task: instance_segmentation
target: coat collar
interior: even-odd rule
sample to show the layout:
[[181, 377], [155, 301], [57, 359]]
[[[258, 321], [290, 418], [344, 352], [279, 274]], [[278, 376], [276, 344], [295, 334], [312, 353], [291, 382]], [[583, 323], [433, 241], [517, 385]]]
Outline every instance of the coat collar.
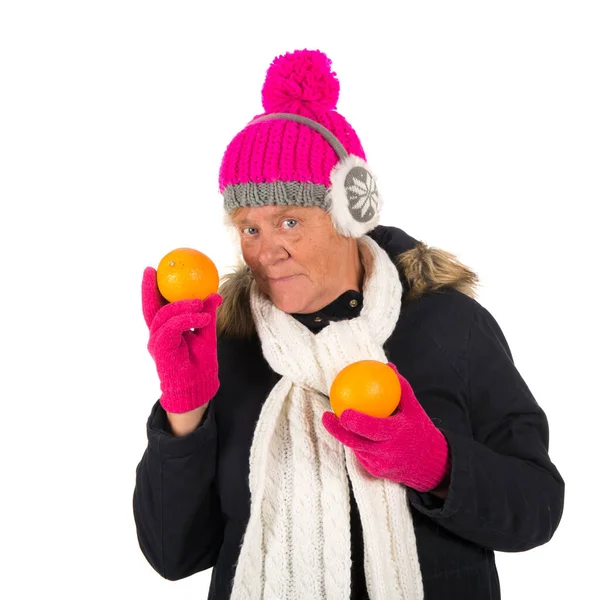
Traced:
[[303, 324], [314, 333], [319, 332], [331, 322], [351, 319], [357, 317], [361, 313], [364, 299], [362, 292], [351, 290], [347, 290], [331, 303], [320, 310], [309, 314], [291, 314], [294, 318]]
[[[386, 251], [397, 267], [404, 291], [402, 302], [410, 302], [426, 293], [451, 287], [475, 299], [478, 280], [476, 273], [458, 261], [454, 255], [441, 249], [430, 247], [410, 236], [398, 227], [378, 226], [368, 234]], [[235, 338], [244, 338], [251, 337], [255, 331], [250, 308], [249, 293], [253, 278], [252, 273], [247, 265], [242, 263], [234, 271], [223, 278], [219, 291], [224, 300], [217, 313], [217, 331], [220, 336]]]

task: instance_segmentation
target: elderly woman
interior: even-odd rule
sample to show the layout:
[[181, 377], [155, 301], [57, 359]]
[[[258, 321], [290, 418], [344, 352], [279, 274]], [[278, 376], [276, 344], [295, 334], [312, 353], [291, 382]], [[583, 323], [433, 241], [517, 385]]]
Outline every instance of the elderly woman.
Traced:
[[[399, 229], [378, 225], [382, 202], [356, 132], [335, 109], [340, 86], [324, 53], [304, 49], [275, 58], [263, 86], [264, 114], [253, 119], [227, 146], [220, 172], [220, 187], [231, 224], [239, 233], [244, 266], [224, 280], [218, 293], [206, 299], [166, 303], [157, 291], [155, 270], [145, 269], [142, 286], [143, 313], [149, 328], [148, 348], [156, 364], [162, 392], [147, 422], [148, 446], [138, 466], [133, 506], [140, 547], [153, 569], [172, 581], [213, 567], [209, 598], [224, 599], [494, 599], [501, 597], [493, 551], [523, 551], [550, 541], [562, 515], [564, 483], [548, 455], [548, 421], [515, 366], [506, 340], [493, 316], [473, 298], [477, 276], [447, 252], [428, 248]], [[385, 419], [348, 409], [337, 418], [327, 399], [332, 380], [345, 366], [365, 358], [386, 362], [395, 369], [402, 391], [400, 408]]]

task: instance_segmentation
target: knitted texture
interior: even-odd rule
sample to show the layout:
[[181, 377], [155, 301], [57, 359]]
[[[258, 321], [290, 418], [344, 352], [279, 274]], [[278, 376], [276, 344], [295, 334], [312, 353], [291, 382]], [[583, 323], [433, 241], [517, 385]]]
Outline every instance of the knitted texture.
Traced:
[[439, 485], [449, 471], [449, 454], [447, 441], [442, 433], [432, 422], [419, 403], [408, 381], [400, 374], [392, 363], [387, 363], [395, 370], [401, 385], [401, 403], [399, 411], [390, 417], [382, 418], [373, 417], [351, 409], [343, 411], [339, 419], [334, 413], [328, 412], [323, 415], [323, 424], [330, 433], [341, 442], [354, 450], [358, 459], [365, 469], [374, 476], [381, 477], [404, 484], [420, 492], [430, 491]]
[[[302, 124], [286, 120], [275, 119], [248, 125], [234, 137], [225, 151], [219, 174], [219, 191], [225, 195], [226, 187], [239, 184], [282, 182], [303, 182], [330, 187], [330, 173], [339, 160], [334, 150], [321, 134]], [[276, 57], [268, 69], [262, 91], [264, 114], [283, 112], [301, 115], [317, 121], [330, 130], [350, 153], [365, 159], [365, 155], [357, 134], [348, 122], [335, 110], [339, 93], [339, 84], [335, 73], [331, 71], [331, 60], [321, 51], [299, 50]]]
[[251, 309], [266, 361], [282, 377], [270, 394], [261, 411], [251, 446], [249, 482], [251, 496], [250, 517], [244, 537], [234, 579], [231, 598], [249, 600], [263, 598], [348, 600], [351, 592], [350, 481], [358, 505], [364, 534], [365, 572], [369, 597], [373, 600], [405, 599], [419, 600], [424, 597], [412, 518], [405, 486], [372, 476], [364, 469], [353, 452], [329, 434], [322, 425], [322, 412], [330, 410], [328, 392], [337, 373], [351, 362], [364, 359], [386, 360], [383, 345], [394, 330], [400, 311], [402, 289], [396, 268], [385, 252], [367, 236], [359, 239], [359, 248], [366, 274], [363, 311], [356, 319], [332, 323], [315, 335], [291, 316], [279, 310], [259, 290], [255, 282], [251, 289]]
[[224, 207], [227, 213], [239, 206], [256, 207], [277, 205], [282, 206], [313, 206], [329, 210], [330, 202], [327, 196], [327, 190], [326, 186], [302, 182], [288, 182], [276, 181], [268, 183], [229, 185], [224, 192]]
[[173, 413], [187, 412], [205, 404], [214, 397], [219, 387], [216, 336], [216, 310], [223, 300], [219, 294], [213, 294], [204, 300], [185, 300], [169, 303], [161, 296], [157, 286], [155, 268], [147, 267], [144, 271], [142, 282], [142, 307], [144, 318], [149, 329], [148, 349], [155, 363], [162, 393], [160, 403], [166, 411]]

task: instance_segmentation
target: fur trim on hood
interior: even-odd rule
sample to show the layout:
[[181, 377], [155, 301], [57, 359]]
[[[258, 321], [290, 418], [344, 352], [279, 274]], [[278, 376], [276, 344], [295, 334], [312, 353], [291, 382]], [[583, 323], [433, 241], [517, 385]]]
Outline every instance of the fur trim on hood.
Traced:
[[[446, 251], [428, 246], [420, 241], [415, 246], [397, 255], [395, 261], [405, 288], [402, 302], [409, 302], [427, 293], [447, 288], [453, 288], [470, 297], [476, 298], [476, 288], [479, 282], [477, 274], [458, 261], [456, 256]], [[227, 337], [242, 338], [251, 337], [255, 331], [249, 301], [249, 292], [253, 279], [252, 272], [246, 264], [242, 263], [231, 273], [223, 276], [219, 292], [223, 298], [223, 302], [218, 311], [217, 320], [217, 334]]]

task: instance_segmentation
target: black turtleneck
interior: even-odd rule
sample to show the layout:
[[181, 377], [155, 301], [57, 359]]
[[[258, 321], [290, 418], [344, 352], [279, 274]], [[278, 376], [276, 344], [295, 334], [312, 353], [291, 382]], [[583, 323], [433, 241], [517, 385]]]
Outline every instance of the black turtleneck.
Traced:
[[317, 333], [323, 329], [332, 321], [338, 321], [355, 318], [360, 314], [363, 304], [363, 293], [353, 290], [348, 290], [331, 303], [320, 310], [309, 314], [303, 314], [295, 313], [291, 315], [313, 332]]

